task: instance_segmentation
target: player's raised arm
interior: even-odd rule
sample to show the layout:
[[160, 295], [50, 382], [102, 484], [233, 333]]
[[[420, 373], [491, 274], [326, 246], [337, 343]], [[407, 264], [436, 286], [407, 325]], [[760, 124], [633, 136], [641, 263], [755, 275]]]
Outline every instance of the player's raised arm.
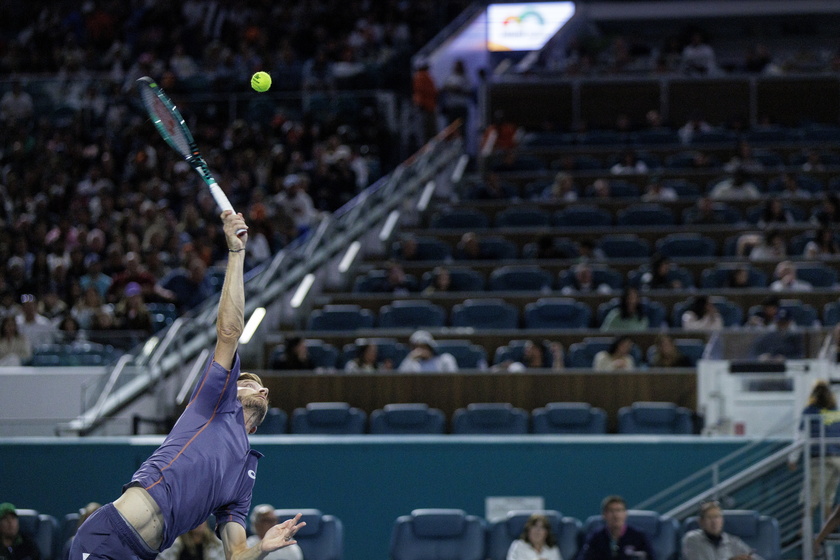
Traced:
[[218, 309], [217, 324], [217, 341], [215, 351], [215, 361], [229, 371], [232, 366], [239, 339], [244, 327], [244, 282], [243, 277], [244, 271], [245, 249], [247, 241], [247, 233], [237, 237], [236, 231], [248, 230], [243, 217], [230, 211], [224, 211], [221, 216], [224, 223], [224, 230], [228, 251], [228, 261]]

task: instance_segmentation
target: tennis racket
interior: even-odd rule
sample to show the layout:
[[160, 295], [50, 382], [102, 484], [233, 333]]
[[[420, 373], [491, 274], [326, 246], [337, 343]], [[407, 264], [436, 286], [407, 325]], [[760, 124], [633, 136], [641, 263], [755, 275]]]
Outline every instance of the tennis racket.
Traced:
[[[182, 116], [174, 104], [159, 85], [145, 75], [136, 81], [140, 96], [149, 116], [159, 133], [168, 144], [183, 157], [202, 178], [220, 209], [224, 212], [233, 208], [228, 198], [217, 183], [200, 153], [192, 135]], [[247, 230], [242, 229], [236, 232], [241, 237]]]

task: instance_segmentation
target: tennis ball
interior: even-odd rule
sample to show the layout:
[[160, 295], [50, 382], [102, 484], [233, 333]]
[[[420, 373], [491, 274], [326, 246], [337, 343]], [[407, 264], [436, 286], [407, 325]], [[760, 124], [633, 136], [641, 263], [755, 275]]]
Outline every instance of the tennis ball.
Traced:
[[264, 92], [268, 90], [271, 86], [272, 82], [271, 76], [267, 73], [263, 71], [259, 71], [254, 74], [251, 79], [251, 87], [255, 90], [259, 92]]

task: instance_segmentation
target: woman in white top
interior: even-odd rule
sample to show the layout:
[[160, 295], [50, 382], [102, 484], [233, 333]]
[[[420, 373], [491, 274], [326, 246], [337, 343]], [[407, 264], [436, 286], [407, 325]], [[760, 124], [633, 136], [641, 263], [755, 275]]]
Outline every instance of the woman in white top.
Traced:
[[682, 314], [681, 321], [683, 329], [688, 330], [721, 330], [724, 326], [723, 320], [717, 308], [707, 296], [702, 295], [696, 297], [692, 302], [689, 308]]
[[531, 515], [527, 521], [519, 538], [511, 543], [505, 560], [562, 560], [556, 537], [553, 533], [547, 518], [543, 515], [535, 513]]

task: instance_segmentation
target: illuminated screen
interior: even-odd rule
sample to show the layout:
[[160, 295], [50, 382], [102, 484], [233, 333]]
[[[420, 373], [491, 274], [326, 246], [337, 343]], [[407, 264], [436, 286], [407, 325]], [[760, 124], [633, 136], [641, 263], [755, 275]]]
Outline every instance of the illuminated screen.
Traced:
[[490, 4], [487, 9], [487, 29], [488, 33], [487, 48], [491, 51], [527, 51], [540, 49], [575, 13], [574, 1], [555, 2], [522, 3], [504, 4]]

